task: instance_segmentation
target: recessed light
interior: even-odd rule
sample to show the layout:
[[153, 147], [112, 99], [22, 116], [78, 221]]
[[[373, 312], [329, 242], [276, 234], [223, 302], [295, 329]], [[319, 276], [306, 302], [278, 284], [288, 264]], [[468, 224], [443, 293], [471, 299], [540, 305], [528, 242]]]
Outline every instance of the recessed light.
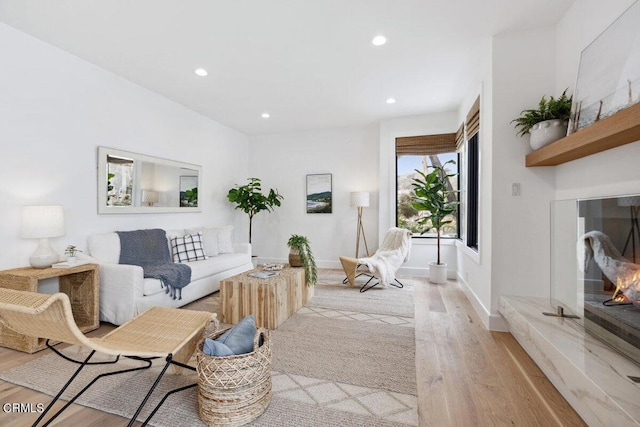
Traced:
[[394, 98], [388, 98], [386, 101], [387, 104], [392, 104], [396, 103], [396, 99]]
[[262, 118], [266, 119], [270, 118], [270, 114], [265, 112], [266, 113], [262, 113], [261, 116]]
[[377, 35], [372, 39], [371, 43], [376, 46], [380, 46], [384, 45], [387, 41], [387, 39], [385, 36], [381, 35]]
[[199, 68], [194, 71], [196, 75], [203, 77], [208, 75], [208, 73], [205, 69], [201, 68]]

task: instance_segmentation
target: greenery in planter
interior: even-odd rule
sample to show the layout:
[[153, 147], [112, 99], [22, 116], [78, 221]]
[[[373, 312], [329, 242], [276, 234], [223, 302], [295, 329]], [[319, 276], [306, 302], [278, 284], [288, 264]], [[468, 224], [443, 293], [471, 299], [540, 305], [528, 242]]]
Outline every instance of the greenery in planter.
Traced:
[[533, 109], [523, 110], [519, 118], [514, 119], [511, 123], [515, 123], [515, 127], [518, 131], [517, 136], [523, 136], [529, 132], [532, 127], [536, 124], [543, 121], [555, 119], [566, 120], [570, 118], [572, 102], [572, 97], [567, 97], [566, 93], [568, 89], [565, 89], [559, 98], [555, 98], [551, 95], [548, 100], [544, 95], [540, 101], [537, 109]]
[[249, 243], [251, 243], [252, 235], [252, 218], [259, 212], [265, 210], [272, 212], [275, 206], [281, 206], [280, 200], [283, 200], [283, 196], [279, 194], [277, 190], [270, 189], [268, 195], [263, 195], [261, 187], [261, 183], [259, 178], [246, 178], [250, 183], [243, 186], [237, 186], [229, 190], [227, 197], [229, 201], [236, 204], [235, 209], [239, 209], [249, 215]]
[[66, 254], [73, 257], [77, 255], [77, 252], [82, 252], [73, 245], [68, 245], [66, 249], [65, 250], [65, 254]]
[[317, 267], [311, 250], [309, 241], [307, 237], [300, 235], [292, 234], [286, 245], [293, 251], [297, 251], [305, 269], [306, 282], [307, 286], [314, 286], [317, 282]]
[[413, 189], [413, 198], [412, 207], [418, 211], [426, 212], [425, 216], [418, 220], [418, 224], [423, 227], [419, 234], [423, 234], [435, 228], [437, 235], [437, 264], [441, 265], [440, 246], [441, 231], [443, 227], [452, 222], [459, 203], [457, 199], [457, 191], [449, 190], [447, 185], [449, 177], [455, 176], [455, 174], [448, 174], [444, 168], [449, 164], [455, 164], [455, 160], [451, 160], [440, 166], [429, 166], [432, 172], [425, 173], [416, 169], [415, 171], [420, 175], [420, 178], [414, 178], [412, 183]]

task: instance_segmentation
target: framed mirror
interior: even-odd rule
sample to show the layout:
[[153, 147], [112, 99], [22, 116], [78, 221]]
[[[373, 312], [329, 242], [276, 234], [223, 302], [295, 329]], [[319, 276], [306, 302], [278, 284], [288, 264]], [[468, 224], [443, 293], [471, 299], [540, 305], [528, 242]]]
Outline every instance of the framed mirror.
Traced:
[[167, 159], [99, 146], [98, 151], [98, 213], [103, 214], [126, 213], [168, 213], [201, 212], [198, 197], [198, 191], [200, 186], [201, 166]]

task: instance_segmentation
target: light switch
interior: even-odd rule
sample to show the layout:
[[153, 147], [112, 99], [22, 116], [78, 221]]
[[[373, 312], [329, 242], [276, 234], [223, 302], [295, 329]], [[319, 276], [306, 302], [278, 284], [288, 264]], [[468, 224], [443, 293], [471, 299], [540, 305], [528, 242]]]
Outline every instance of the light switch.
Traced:
[[519, 183], [512, 183], [512, 196], [520, 196], [521, 192], [521, 184]]

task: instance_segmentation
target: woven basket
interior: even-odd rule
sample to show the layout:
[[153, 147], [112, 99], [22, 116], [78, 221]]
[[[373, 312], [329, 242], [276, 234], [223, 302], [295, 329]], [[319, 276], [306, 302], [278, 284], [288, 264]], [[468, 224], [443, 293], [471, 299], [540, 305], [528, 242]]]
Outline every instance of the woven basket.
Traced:
[[[199, 342], [196, 351], [196, 356], [198, 380], [198, 406], [200, 419], [210, 426], [222, 426], [227, 427], [238, 426], [251, 422], [265, 411], [271, 399], [271, 363], [272, 357], [269, 334], [267, 330], [259, 328], [254, 338], [254, 351], [246, 354], [222, 357], [208, 356], [203, 351], [204, 339]], [[223, 330], [208, 336], [214, 340], [227, 330]], [[260, 347], [259, 342], [262, 336], [263, 343]]]

